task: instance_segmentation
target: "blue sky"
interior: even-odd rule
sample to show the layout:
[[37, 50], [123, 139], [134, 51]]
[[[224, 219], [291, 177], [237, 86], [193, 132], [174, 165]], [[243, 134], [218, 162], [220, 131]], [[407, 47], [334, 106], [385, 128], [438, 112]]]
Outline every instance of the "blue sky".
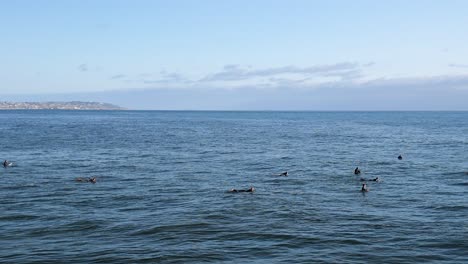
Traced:
[[468, 103], [459, 98], [468, 98], [468, 1], [254, 1], [142, 1], [45, 1], [11, 1], [1, 0], [0, 5], [0, 100], [62, 100], [78, 98], [84, 100], [100, 100], [138, 109], [201, 109], [338, 110], [468, 110]]

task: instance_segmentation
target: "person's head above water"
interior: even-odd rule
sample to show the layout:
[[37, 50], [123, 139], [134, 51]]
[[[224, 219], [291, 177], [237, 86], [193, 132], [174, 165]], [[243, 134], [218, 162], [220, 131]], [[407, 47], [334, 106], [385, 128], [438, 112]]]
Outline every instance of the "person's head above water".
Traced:
[[400, 160], [402, 160], [402, 155], [399, 155], [398, 158]]
[[355, 174], [360, 174], [361, 173], [358, 167], [356, 167], [354, 171]]
[[90, 178], [89, 177], [89, 182], [94, 183], [96, 183], [96, 178], [94, 177]]

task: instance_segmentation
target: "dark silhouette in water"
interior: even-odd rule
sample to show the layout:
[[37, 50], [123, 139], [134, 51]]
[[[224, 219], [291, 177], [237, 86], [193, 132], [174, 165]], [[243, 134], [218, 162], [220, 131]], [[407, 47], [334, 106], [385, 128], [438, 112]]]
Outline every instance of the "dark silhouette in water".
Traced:
[[358, 175], [358, 174], [362, 173], [361, 172], [357, 166], [354, 171], [354, 174]]
[[380, 181], [379, 177], [375, 177], [377, 178], [371, 179], [360, 178], [360, 181], [372, 181], [379, 182]]
[[400, 154], [398, 157], [398, 160], [402, 160], [402, 156]]
[[9, 167], [13, 166], [13, 162], [11, 162], [7, 160], [6, 159], [3, 163], [3, 168]]
[[75, 179], [75, 181], [80, 182], [90, 182], [94, 184], [95, 182], [96, 184], [96, 179], [95, 177], [87, 178], [79, 177]]
[[255, 190], [255, 188], [251, 186], [249, 189], [238, 189], [240, 190], [235, 189], [231, 189], [229, 192], [237, 193], [240, 192], [254, 192]]
[[281, 176], [288, 176], [288, 172], [286, 171], [280, 174], [278, 175]]
[[362, 185], [361, 192], [368, 192], [369, 190], [367, 187], [366, 183], [363, 183]]

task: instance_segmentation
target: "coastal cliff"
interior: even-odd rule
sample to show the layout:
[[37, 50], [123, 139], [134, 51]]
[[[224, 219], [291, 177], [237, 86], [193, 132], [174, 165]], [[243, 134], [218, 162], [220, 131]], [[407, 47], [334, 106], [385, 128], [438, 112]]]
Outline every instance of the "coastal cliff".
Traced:
[[127, 110], [119, 106], [114, 105], [106, 103], [96, 102], [83, 102], [79, 101], [63, 102], [0, 102], [0, 110]]

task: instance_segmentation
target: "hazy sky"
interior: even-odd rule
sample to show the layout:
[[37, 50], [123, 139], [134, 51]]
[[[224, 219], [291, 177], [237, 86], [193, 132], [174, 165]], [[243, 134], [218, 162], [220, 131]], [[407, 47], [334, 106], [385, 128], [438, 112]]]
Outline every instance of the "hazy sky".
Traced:
[[[293, 1], [254, 0], [219, 1], [197, 0], [137, 1], [93, 1], [0, 0], [0, 99], [25, 100], [32, 98], [50, 99], [75, 98], [115, 102], [131, 108], [150, 109], [308, 109], [312, 110], [381, 109], [468, 110], [468, 1], [375, 1]], [[357, 108], [355, 99], [366, 106]]]

